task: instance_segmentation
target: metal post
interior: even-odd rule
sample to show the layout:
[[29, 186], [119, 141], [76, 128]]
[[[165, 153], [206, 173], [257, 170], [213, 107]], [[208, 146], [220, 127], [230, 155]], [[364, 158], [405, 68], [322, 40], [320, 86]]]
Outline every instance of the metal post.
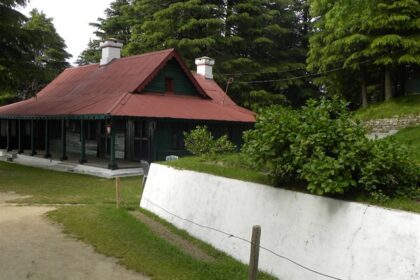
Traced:
[[68, 158], [66, 154], [66, 122], [65, 120], [61, 120], [61, 144], [62, 148], [61, 152], [62, 152], [60, 159], [62, 161], [67, 160]]
[[11, 143], [11, 121], [9, 118], [7, 121], [7, 144], [6, 151], [8, 152], [12, 150]]
[[86, 145], [85, 132], [85, 125], [83, 120], [81, 120], [80, 127], [80, 135], [81, 147], [79, 163], [84, 164], [82, 163], [86, 163]]
[[49, 139], [49, 131], [48, 120], [45, 120], [45, 151], [44, 158], [50, 158], [51, 156], [50, 152]]
[[18, 120], [18, 153], [21, 154], [24, 152], [23, 141], [22, 137], [24, 136], [24, 133], [22, 133], [22, 120]]
[[34, 120], [31, 120], [31, 156], [33, 156], [37, 154], [35, 144], [34, 126]]
[[261, 227], [258, 225], [254, 226], [253, 226], [252, 232], [251, 247], [250, 259], [249, 270], [249, 275], [248, 279], [251, 280], [255, 280], [257, 279], [258, 271], [259, 251], [260, 245]]
[[115, 158], [115, 127], [114, 122], [111, 122], [111, 126], [110, 151], [110, 156], [108, 168], [112, 170], [114, 170], [118, 168], [117, 165]]

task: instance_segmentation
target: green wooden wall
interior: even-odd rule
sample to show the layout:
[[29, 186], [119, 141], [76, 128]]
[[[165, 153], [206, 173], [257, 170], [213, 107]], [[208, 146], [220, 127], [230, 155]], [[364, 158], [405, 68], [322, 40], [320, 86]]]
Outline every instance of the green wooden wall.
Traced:
[[178, 63], [175, 59], [170, 59], [161, 71], [157, 75], [142, 91], [147, 92], [165, 93], [165, 78], [172, 78], [174, 85], [174, 93], [182, 95], [199, 95], [198, 91], [182, 69]]
[[407, 81], [406, 89], [407, 93], [420, 93], [420, 77], [419, 79], [415, 79]]
[[242, 136], [243, 131], [253, 128], [253, 124], [247, 123], [229, 123], [203, 122], [183, 120], [161, 120], [157, 122], [152, 145], [152, 161], [160, 161], [165, 160], [166, 156], [170, 155], [185, 156], [189, 154], [183, 145], [183, 132], [192, 130], [198, 125], [206, 125], [216, 139], [217, 138], [226, 134], [229, 138], [237, 147], [241, 147], [243, 143]]

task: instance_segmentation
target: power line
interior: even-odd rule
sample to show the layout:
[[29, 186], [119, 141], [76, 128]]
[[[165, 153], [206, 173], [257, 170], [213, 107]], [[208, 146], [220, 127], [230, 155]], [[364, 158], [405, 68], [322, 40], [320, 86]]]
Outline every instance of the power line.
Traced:
[[[301, 70], [306, 70], [306, 67], [299, 67], [301, 68], [296, 68], [278, 71], [277, 70], [269, 71], [248, 72], [244, 72], [226, 73], [217, 73], [218, 75], [227, 76], [239, 76], [255, 74], [279, 74], [293, 72]], [[348, 58], [346, 59], [339, 60], [335, 62], [332, 62], [332, 64], [337, 64], [342, 63], [348, 60]]]
[[[344, 70], [347, 68], [343, 66], [341, 67], [333, 68], [333, 69], [322, 72], [315, 73], [299, 76], [289, 78], [277, 79], [265, 80], [243, 81], [237, 81], [234, 83], [247, 84], [258, 84], [265, 83], [278, 82], [294, 80], [305, 78], [312, 77], [338, 71]], [[376, 58], [372, 58], [367, 60], [359, 62], [355, 62], [351, 64], [349, 64], [349, 66], [357, 64], [364, 64], [369, 63], [375, 60], [376, 60]], [[302, 69], [304, 68], [300, 69], [296, 68], [298, 69], [275, 72], [272, 73], [282, 73], [293, 72], [299, 70], [304, 70]], [[226, 74], [216, 73], [218, 74], [223, 76], [223, 75], [227, 76], [231, 75], [233, 76], [236, 74]], [[263, 73], [265, 72], [249, 72], [249, 74], [252, 74]], [[394, 55], [398, 54], [404, 51], [405, 50], [402, 50], [395, 52]], [[340, 63], [345, 61], [348, 59], [345, 59], [340, 61], [334, 62], [336, 63]], [[226, 78], [222, 77], [222, 79], [226, 80]], [[242, 73], [237, 73], [238, 76]], [[245, 74], [247, 73], [243, 73], [241, 74]]]
[[[184, 221], [186, 221], [197, 226], [217, 232], [227, 236], [230, 238], [235, 238], [250, 244], [254, 243], [246, 239], [227, 232], [208, 226], [200, 224], [188, 219], [181, 217], [158, 205], [153, 202], [144, 196], [142, 199], [146, 200], [148, 202], [156, 207], [173, 216]], [[279, 254], [267, 248], [260, 245], [259, 247], [263, 250], [264, 250], [280, 258], [288, 261], [306, 270], [324, 277], [336, 280], [343, 280], [343, 279], [328, 275], [323, 273], [307, 267], [285, 256]]]
[[[317, 76], [333, 72], [341, 71], [347, 69], [344, 67], [338, 67], [340, 68], [336, 68], [322, 72], [315, 73], [299, 76], [289, 78], [277, 79], [264, 80], [244, 81], [237, 81], [234, 83], [245, 84], [258, 84], [265, 83], [278, 82], [295, 80], [305, 78]], [[368, 61], [360, 62], [357, 64], [365, 64], [370, 62], [372, 60], [368, 60]]]
[[217, 73], [217, 74], [225, 76], [238, 76], [256, 74], [279, 74], [283, 73], [294, 72], [300, 70], [306, 70], [305, 66], [300, 68], [297, 68], [285, 70], [277, 71], [278, 70], [268, 71], [250, 72], [246, 72], [228, 73]]

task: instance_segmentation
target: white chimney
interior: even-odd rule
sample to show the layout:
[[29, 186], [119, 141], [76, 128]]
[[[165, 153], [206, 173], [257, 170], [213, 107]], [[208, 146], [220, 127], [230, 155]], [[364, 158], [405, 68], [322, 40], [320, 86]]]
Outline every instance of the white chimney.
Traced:
[[197, 73], [203, 76], [207, 79], [213, 79], [213, 75], [212, 70], [214, 63], [215, 65], [215, 60], [209, 57], [204, 56], [204, 57], [197, 58], [195, 59], [195, 63], [197, 66]]
[[105, 41], [100, 43], [100, 47], [102, 50], [102, 54], [100, 62], [100, 66], [106, 65], [114, 59], [119, 59], [121, 56], [121, 49], [123, 45], [120, 41], [116, 39], [110, 38], [111, 39], [106, 39]]

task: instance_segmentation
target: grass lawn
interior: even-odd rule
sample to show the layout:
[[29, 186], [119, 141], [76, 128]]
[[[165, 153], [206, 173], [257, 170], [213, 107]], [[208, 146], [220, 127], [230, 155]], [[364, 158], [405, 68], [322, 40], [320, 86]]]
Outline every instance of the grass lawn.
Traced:
[[[106, 255], [116, 257], [120, 263], [131, 269], [148, 275], [155, 279], [246, 279], [248, 267], [223, 253], [162, 221], [150, 213], [140, 210], [138, 206], [140, 197], [140, 177], [122, 178], [121, 182], [122, 196], [123, 203], [121, 208], [115, 209], [115, 181], [82, 175], [52, 171], [13, 164], [0, 161], [0, 192], [14, 191], [19, 194], [32, 196], [18, 201], [30, 204], [58, 204], [59, 208], [48, 213], [49, 218], [62, 225], [65, 232], [91, 245], [99, 252]], [[211, 262], [198, 260], [183, 252], [175, 246], [153, 233], [148, 227], [130, 214], [129, 210], [140, 211], [167, 226], [170, 231], [188, 240], [215, 259]], [[260, 273], [258, 279], [276, 279], [266, 274]]]
[[[31, 197], [18, 201], [21, 202], [35, 204], [92, 204], [115, 205], [115, 181], [86, 175], [57, 172], [38, 168], [30, 167], [4, 162], [0, 162], [0, 192], [13, 191], [19, 194], [30, 195]], [[121, 178], [122, 189], [121, 194], [123, 200], [124, 206], [133, 208], [138, 206], [140, 197], [140, 177]]]
[[363, 121], [375, 119], [390, 118], [395, 116], [418, 115], [420, 114], [420, 95], [413, 95], [394, 99], [384, 102], [376, 104], [369, 105], [368, 108], [358, 110], [355, 114], [355, 118], [359, 119]]
[[[176, 168], [196, 171], [215, 175], [230, 178], [273, 186], [278, 186], [287, 189], [300, 192], [309, 193], [306, 189], [305, 185], [295, 183], [293, 185], [290, 183], [286, 185], [283, 184], [279, 185], [274, 183], [273, 179], [264, 174], [257, 171], [257, 170], [239, 166], [238, 163], [240, 156], [235, 154], [225, 156], [221, 156], [216, 160], [210, 160], [198, 157], [188, 157], [182, 158], [176, 161], [164, 162], [160, 163], [162, 164]], [[420, 213], [420, 201], [415, 201], [408, 199], [399, 198], [391, 199], [385, 202], [378, 202], [366, 197], [362, 197], [335, 195], [331, 195], [332, 198], [371, 204], [390, 208], [403, 210]], [[408, 128], [403, 130], [395, 135], [398, 141], [404, 140], [409, 148], [414, 154], [419, 152], [420, 141], [415, 141], [415, 139], [420, 139], [417, 135], [420, 133], [420, 127]], [[419, 157], [417, 157], [417, 163], [419, 163]]]
[[397, 142], [407, 146], [408, 147], [413, 158], [419, 166], [420, 164], [420, 126], [415, 126], [417, 127], [409, 127], [401, 130], [396, 134], [390, 137], [396, 140]]
[[162, 164], [176, 168], [192, 170], [200, 172], [212, 174], [229, 178], [258, 183], [264, 184], [271, 185], [273, 184], [272, 179], [254, 169], [251, 169], [240, 165], [240, 158], [237, 157], [237, 154], [233, 154], [229, 155], [220, 157], [217, 161], [211, 161], [198, 157], [187, 157], [181, 158], [175, 161], [161, 162]]
[[[123, 209], [106, 206], [90, 206], [64, 207], [49, 213], [50, 218], [65, 225], [65, 231], [88, 243], [93, 245], [98, 252], [116, 257], [129, 268], [136, 271], [145, 273], [155, 279], [247, 279], [247, 266], [239, 263], [233, 259], [203, 243], [195, 240], [195, 244], [215, 259], [213, 262], [203, 262], [183, 253], [176, 247], [170, 244], [163, 239], [153, 234], [151, 230]], [[259, 279], [275, 279], [261, 273]]]

